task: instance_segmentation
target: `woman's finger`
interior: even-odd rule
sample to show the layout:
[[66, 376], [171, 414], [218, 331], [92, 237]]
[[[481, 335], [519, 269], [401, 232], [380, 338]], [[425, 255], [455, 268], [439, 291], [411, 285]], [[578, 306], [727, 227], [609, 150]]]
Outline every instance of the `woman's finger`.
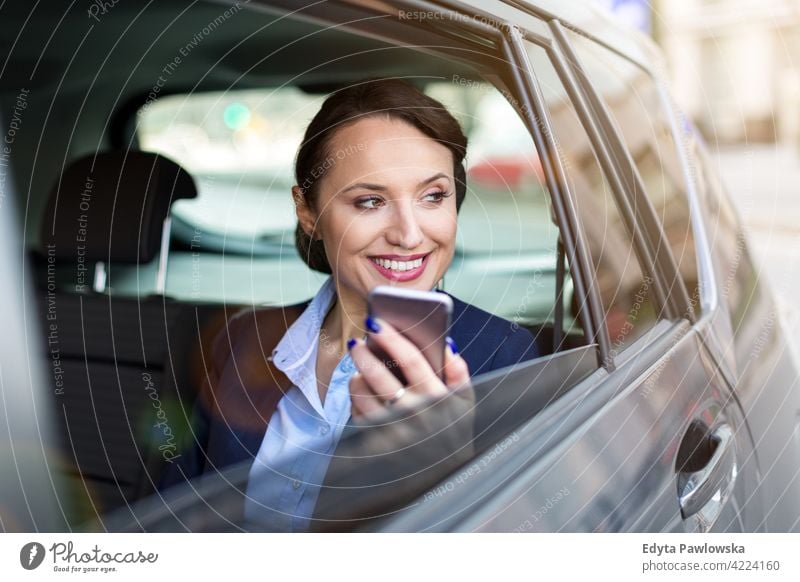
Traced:
[[364, 377], [359, 371], [352, 375], [349, 383], [351, 402], [351, 413], [354, 418], [366, 415], [384, 408], [383, 402], [379, 400], [369, 387]]
[[467, 363], [458, 353], [453, 351], [453, 347], [457, 350], [453, 341], [449, 340], [446, 351], [444, 369], [445, 384], [449, 390], [455, 390], [470, 385], [470, 375]]
[[367, 389], [376, 397], [380, 399], [380, 405], [393, 398], [404, 385], [391, 373], [384, 363], [371, 352], [364, 341], [358, 339], [350, 350], [350, 354], [359, 372], [363, 378]]

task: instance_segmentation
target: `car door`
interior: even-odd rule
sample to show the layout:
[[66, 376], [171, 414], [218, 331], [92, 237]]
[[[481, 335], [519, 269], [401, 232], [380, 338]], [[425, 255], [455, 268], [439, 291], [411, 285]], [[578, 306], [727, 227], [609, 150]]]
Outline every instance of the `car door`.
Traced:
[[[716, 306], [705, 297], [690, 298], [680, 268], [691, 269], [696, 250], [685, 245], [677, 263], [660, 218], [655, 212], [617, 121], [603, 103], [604, 96], [577, 67], [580, 61], [570, 49], [563, 28], [555, 21], [543, 32], [540, 19], [502, 4], [481, 2], [484, 13], [472, 5], [479, 18], [505, 24], [511, 57], [520, 65], [533, 133], [539, 133], [544, 146], [545, 172], [551, 172], [562, 209], [562, 228], [574, 228], [577, 256], [582, 250], [590, 265], [582, 274], [585, 295], [574, 302], [596, 316], [602, 367], [520, 428], [491, 471], [480, 471], [466, 483], [454, 482], [446, 494], [424, 503], [424, 511], [408, 512], [385, 527], [390, 530], [549, 531], [742, 531], [760, 511], [750, 496], [757, 474], [751, 441], [739, 406], [703, 340], [703, 332]], [[706, 292], [715, 283], [702, 268], [695, 285]]]

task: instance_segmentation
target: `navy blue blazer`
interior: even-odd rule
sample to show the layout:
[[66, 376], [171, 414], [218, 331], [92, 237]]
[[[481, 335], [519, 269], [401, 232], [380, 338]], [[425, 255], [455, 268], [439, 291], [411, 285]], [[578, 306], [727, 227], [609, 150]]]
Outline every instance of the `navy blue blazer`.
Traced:
[[[208, 374], [193, 409], [193, 445], [171, 461], [159, 483], [160, 490], [193, 477], [255, 458], [264, 438], [268, 423], [283, 393], [291, 387], [291, 383], [272, 363], [268, 356], [291, 324], [310, 303], [310, 299], [288, 307], [250, 308], [236, 314], [214, 340]], [[528, 330], [451, 296], [455, 308], [449, 334], [456, 343], [472, 377], [539, 356], [533, 335]]]

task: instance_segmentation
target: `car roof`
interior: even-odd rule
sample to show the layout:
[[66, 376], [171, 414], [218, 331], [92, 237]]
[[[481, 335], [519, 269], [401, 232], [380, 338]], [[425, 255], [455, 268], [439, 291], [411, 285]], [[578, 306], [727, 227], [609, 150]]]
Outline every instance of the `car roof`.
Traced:
[[[264, 27], [276, 17], [253, 4], [246, 8], [254, 12], [246, 18], [228, 18], [220, 19], [228, 2], [215, 1], [163, 0], [142, 6], [137, 3], [117, 3], [95, 19], [89, 16], [84, 4], [53, 11], [52, 6], [33, 6], [26, 0], [10, 0], [0, 8], [1, 23], [0, 49], [7, 57], [0, 73], [0, 88], [12, 89], [43, 83], [52, 86], [63, 81], [74, 83], [78, 78], [88, 84], [102, 68], [106, 75], [114, 71], [113, 63], [130, 53], [144, 56], [134, 67], [121, 67], [116, 74], [129, 76], [133, 87], [141, 77], [142, 86], [152, 85], [152, 67], [160, 69], [183, 53], [187, 53], [179, 69], [169, 74], [172, 85], [182, 84], [195, 90], [202, 90], [203, 86], [229, 87], [246, 72], [246, 81], [261, 86], [282, 85], [294, 72], [298, 59], [330, 54], [331, 45], [344, 52], [352, 42], [348, 33], [332, 30], [317, 35], [318, 25], [300, 20], [282, 20], [279, 26]], [[639, 62], [651, 61], [655, 53], [648, 37], [616, 22], [604, 9], [591, 2], [575, 1], [538, 0], [534, 2], [513, 2], [546, 17], [555, 17], [570, 28], [591, 31], [591, 35]], [[260, 52], [281, 49], [284, 61], [293, 71], [276, 71], [274, 59], [263, 73], [247, 59], [247, 71], [235, 67], [236, 54], [244, 54], [251, 45], [257, 45]], [[323, 84], [336, 74], [336, 64], [306, 72], [310, 82]], [[462, 0], [461, 4], [469, 11], [484, 11], [487, 2], [479, 0]], [[302, 48], [293, 53], [290, 45], [299, 38], [303, 38]], [[497, 2], [493, 8], [502, 19], [505, 6]], [[85, 43], [97, 48], [92, 54], [80, 50]], [[226, 66], [215, 66], [212, 59], [224, 57]], [[196, 51], [193, 59], [187, 56], [202, 43], [202, 50]], [[229, 11], [238, 11], [237, 5], [230, 1]], [[144, 51], [141, 46], [143, 39], [151, 44]], [[376, 48], [384, 45], [375, 39]]]

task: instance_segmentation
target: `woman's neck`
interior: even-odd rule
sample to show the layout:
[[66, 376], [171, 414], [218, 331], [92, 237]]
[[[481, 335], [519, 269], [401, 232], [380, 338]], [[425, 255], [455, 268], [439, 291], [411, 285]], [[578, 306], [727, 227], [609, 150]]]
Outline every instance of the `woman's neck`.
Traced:
[[337, 283], [336, 295], [334, 299], [334, 304], [328, 312], [321, 328], [325, 335], [321, 339], [330, 351], [334, 351], [340, 354], [346, 353], [347, 349], [346, 345], [349, 338], [361, 338], [366, 333], [364, 323], [367, 313], [367, 304], [360, 296], [354, 296]]

